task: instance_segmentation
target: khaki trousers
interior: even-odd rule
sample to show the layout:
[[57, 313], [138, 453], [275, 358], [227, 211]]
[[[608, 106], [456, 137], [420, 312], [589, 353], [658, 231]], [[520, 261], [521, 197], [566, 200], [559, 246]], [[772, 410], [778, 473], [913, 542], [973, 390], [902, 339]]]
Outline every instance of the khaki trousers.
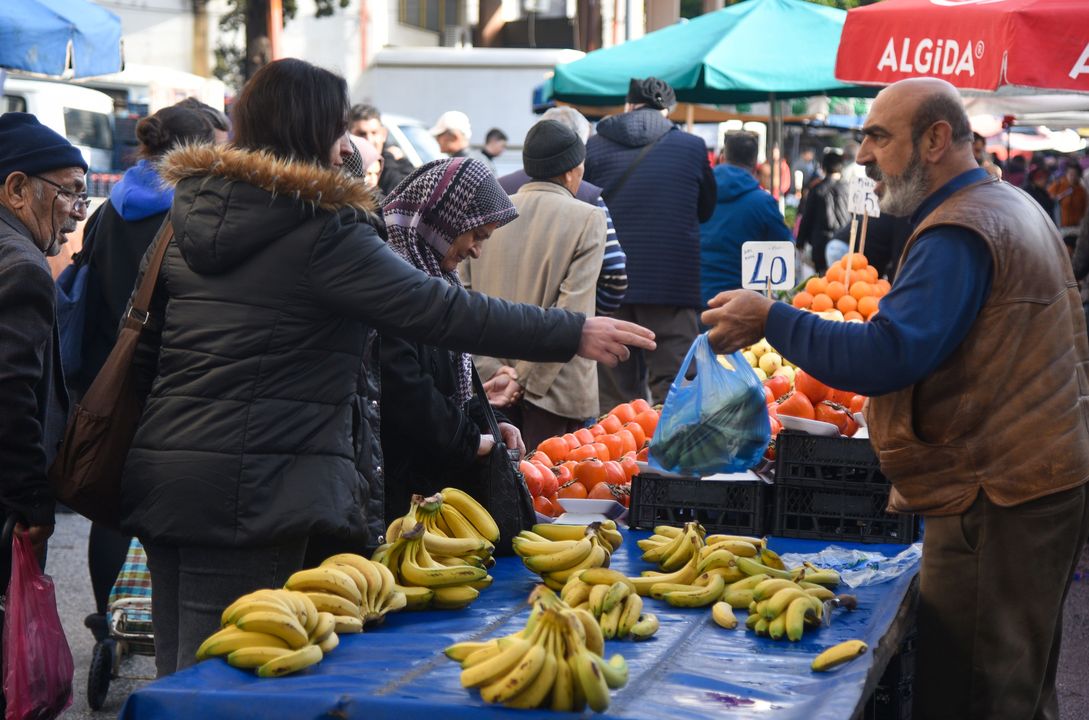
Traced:
[[990, 502], [982, 491], [969, 509], [961, 515], [926, 518], [920, 583], [918, 656], [913, 701], [915, 720], [1059, 720], [1055, 683], [1062, 628], [1063, 605], [1080, 552], [1089, 534], [1089, 492], [1084, 485], [1012, 507], [1001, 507]]

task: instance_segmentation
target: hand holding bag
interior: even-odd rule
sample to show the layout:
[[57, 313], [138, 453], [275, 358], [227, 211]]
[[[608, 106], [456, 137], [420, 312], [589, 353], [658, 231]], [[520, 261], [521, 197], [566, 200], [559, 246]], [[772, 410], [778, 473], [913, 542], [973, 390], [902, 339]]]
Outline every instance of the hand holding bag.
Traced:
[[139, 285], [114, 347], [102, 368], [69, 418], [60, 450], [49, 472], [49, 480], [57, 500], [95, 522], [119, 530], [121, 478], [126, 457], [134, 437], [142, 409], [143, 400], [137, 391], [132, 365], [137, 345], [148, 319], [148, 311], [166, 249], [174, 235], [172, 225], [165, 221], [153, 242], [154, 252]]

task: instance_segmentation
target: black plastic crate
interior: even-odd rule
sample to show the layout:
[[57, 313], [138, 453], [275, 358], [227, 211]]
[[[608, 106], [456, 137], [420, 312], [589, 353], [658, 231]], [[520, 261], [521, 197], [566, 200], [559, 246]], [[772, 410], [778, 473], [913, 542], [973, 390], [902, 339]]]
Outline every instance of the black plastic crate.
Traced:
[[765, 531], [765, 507], [769, 496], [767, 484], [762, 481], [742, 482], [707, 480], [694, 477], [668, 477], [652, 471], [645, 471], [633, 477], [628, 523], [631, 528], [650, 529], [659, 524], [678, 526], [686, 522], [697, 521], [710, 533], [722, 533], [761, 536]]
[[912, 720], [912, 684], [909, 680], [901, 683], [891, 684], [881, 683], [876, 687], [864, 714], [865, 720]]
[[881, 543], [910, 543], [915, 540], [917, 524], [915, 515], [886, 513], [890, 484], [880, 471], [879, 462], [868, 441], [861, 439], [817, 436], [784, 430], [778, 437], [776, 448], [774, 535], [785, 537]]

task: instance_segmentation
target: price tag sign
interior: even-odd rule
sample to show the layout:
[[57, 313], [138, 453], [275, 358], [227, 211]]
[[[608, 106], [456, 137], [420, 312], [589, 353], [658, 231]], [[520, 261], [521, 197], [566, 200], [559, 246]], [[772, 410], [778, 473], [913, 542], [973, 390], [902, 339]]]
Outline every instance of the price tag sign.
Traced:
[[874, 190], [876, 181], [864, 176], [853, 178], [849, 188], [848, 205], [848, 211], [852, 214], [863, 214], [873, 217], [880, 217], [879, 200]]
[[741, 261], [742, 288], [760, 291], [769, 290], [789, 290], [795, 286], [795, 247], [792, 243], [784, 241], [765, 242], [760, 240], [742, 244]]

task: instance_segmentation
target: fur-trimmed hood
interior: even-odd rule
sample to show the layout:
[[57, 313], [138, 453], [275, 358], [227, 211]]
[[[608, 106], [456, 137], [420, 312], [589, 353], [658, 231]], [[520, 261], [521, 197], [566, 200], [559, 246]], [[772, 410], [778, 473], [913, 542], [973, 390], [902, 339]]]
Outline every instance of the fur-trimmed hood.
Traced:
[[314, 235], [336, 215], [342, 224], [361, 222], [380, 228], [381, 221], [375, 196], [362, 182], [338, 169], [280, 159], [267, 152], [245, 150], [229, 146], [191, 145], [175, 149], [164, 156], [159, 169], [164, 182], [175, 187], [175, 198], [171, 214], [178, 245], [187, 264], [199, 274], [218, 274], [228, 271], [249, 256], [288, 234], [311, 223]]

